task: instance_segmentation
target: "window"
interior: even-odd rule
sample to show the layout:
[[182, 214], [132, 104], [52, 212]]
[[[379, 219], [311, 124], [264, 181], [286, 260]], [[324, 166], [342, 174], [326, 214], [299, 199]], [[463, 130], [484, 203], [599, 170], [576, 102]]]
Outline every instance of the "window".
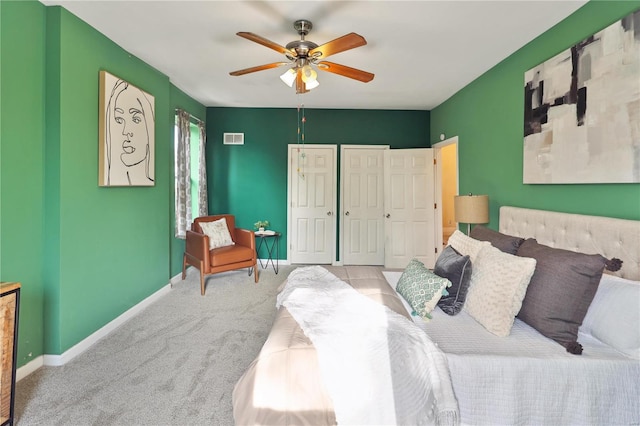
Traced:
[[205, 150], [205, 127], [204, 123], [182, 110], [176, 110], [174, 137], [175, 205], [176, 224], [175, 229], [175, 236], [179, 238], [185, 238], [187, 229], [189, 228], [194, 217], [208, 215], [206, 177]]

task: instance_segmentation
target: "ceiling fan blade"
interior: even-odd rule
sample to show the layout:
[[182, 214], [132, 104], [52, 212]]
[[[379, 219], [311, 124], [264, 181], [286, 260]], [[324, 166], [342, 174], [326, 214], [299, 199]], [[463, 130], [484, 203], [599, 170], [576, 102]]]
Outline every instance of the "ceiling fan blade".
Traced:
[[297, 56], [296, 52], [285, 48], [285, 47], [278, 44], [267, 39], [250, 32], [238, 32], [237, 35], [244, 38], [262, 45], [283, 54], [288, 55], [295, 57]]
[[328, 42], [313, 49], [309, 53], [309, 57], [317, 57], [323, 59], [331, 55], [368, 44], [362, 36], [352, 32], [343, 36]]
[[374, 79], [374, 74], [364, 71], [335, 63], [326, 61], [322, 61], [317, 63], [318, 69], [340, 75], [357, 80], [363, 82], [368, 82]]
[[300, 69], [297, 69], [296, 82], [296, 92], [297, 94], [301, 94], [309, 92], [310, 91], [306, 89], [306, 85], [305, 83], [302, 79], [302, 73]]
[[276, 62], [273, 63], [252, 67], [231, 72], [229, 74], [233, 76], [239, 76], [258, 71], [270, 69], [291, 64], [288, 62]]

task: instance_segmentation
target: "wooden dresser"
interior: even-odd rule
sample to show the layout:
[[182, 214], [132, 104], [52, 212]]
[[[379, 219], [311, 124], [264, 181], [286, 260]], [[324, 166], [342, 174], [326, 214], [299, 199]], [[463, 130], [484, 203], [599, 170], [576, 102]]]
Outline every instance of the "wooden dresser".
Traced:
[[15, 389], [17, 345], [18, 316], [20, 292], [20, 284], [13, 282], [0, 282], [0, 323], [1, 329], [0, 339], [2, 347], [1, 358], [0, 385], [0, 426], [13, 425], [14, 421], [14, 401]]

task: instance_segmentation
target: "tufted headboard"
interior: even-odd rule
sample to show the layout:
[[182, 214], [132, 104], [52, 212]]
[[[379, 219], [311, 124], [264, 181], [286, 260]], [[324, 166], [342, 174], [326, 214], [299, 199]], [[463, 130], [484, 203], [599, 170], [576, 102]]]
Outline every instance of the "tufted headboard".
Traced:
[[535, 238], [540, 244], [568, 250], [590, 254], [600, 254], [609, 259], [616, 257], [623, 260], [622, 268], [613, 274], [627, 279], [640, 280], [640, 221], [574, 214], [503, 206], [500, 210], [499, 231], [505, 234], [526, 238]]

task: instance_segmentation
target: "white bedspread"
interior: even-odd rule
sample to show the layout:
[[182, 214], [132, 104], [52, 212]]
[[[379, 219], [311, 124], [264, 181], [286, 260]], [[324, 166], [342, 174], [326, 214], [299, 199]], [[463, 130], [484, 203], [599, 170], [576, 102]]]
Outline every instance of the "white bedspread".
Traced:
[[[509, 337], [498, 337], [488, 332], [463, 310], [457, 316], [449, 316], [437, 307], [432, 313], [433, 319], [427, 323], [418, 318], [413, 319], [447, 355], [453, 385], [459, 404], [461, 424], [490, 425], [608, 425], [640, 424], [640, 361], [632, 359], [587, 335], [580, 334], [579, 339], [584, 349], [582, 356], [570, 354], [559, 344], [543, 336], [525, 323], [517, 319]], [[383, 271], [390, 284], [394, 289], [401, 272]]]
[[446, 357], [415, 324], [398, 314], [364, 296], [320, 266], [297, 268], [289, 275], [286, 286], [278, 296], [277, 306], [284, 305], [312, 342], [317, 351], [322, 377], [332, 399], [338, 424], [415, 424], [457, 424], [459, 419], [457, 405], [450, 379]]

